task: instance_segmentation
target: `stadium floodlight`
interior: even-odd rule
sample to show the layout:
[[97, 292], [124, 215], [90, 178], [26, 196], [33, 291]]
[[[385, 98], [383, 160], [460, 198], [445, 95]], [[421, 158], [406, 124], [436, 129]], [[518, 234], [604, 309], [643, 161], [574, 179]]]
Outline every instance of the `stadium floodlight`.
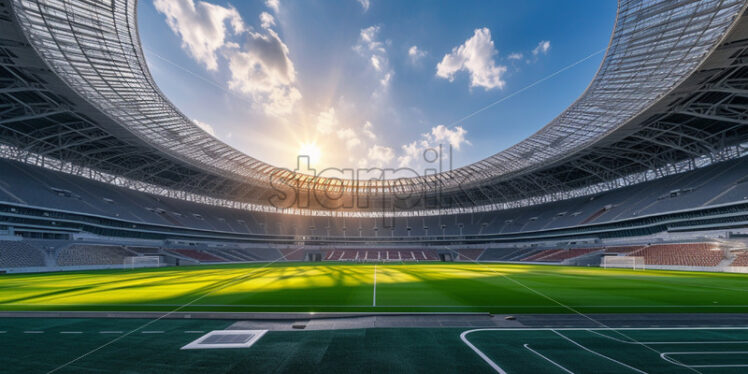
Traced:
[[635, 270], [645, 270], [645, 264], [644, 257], [638, 256], [603, 256], [603, 260], [601, 266], [604, 268], [627, 268]]
[[161, 267], [161, 256], [129, 256], [124, 258], [124, 269], [148, 268], [153, 267]]

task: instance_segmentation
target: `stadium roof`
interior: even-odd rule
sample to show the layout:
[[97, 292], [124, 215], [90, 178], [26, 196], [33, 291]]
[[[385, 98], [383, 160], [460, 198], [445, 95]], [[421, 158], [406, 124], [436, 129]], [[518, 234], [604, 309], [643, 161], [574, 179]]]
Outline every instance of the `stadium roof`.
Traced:
[[0, 60], [0, 155], [153, 192], [191, 199], [202, 197], [222, 202], [250, 203], [257, 209], [278, 203], [278, 186], [295, 186], [317, 197], [280, 201], [283, 208], [340, 208], [341, 203], [356, 211], [495, 208], [559, 199], [614, 188], [697, 167], [701, 164], [742, 156], [748, 136], [748, 27], [743, 0], [620, 1], [615, 26], [606, 55], [595, 78], [577, 101], [537, 133], [512, 147], [476, 163], [434, 175], [392, 180], [345, 180], [314, 177], [274, 167], [242, 153], [212, 137], [189, 120], [159, 91], [148, 70], [137, 32], [136, 0], [97, 2], [81, 0], [0, 0]]

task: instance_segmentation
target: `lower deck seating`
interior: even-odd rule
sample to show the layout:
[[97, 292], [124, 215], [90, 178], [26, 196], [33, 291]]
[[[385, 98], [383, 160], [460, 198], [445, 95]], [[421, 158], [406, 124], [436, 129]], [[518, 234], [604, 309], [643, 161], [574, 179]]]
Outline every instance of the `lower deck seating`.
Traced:
[[344, 249], [345, 250], [335, 249], [327, 252], [323, 257], [323, 261], [438, 261], [439, 257], [436, 251], [431, 249], [408, 249], [386, 250], [366, 249], [368, 250]]
[[288, 248], [286, 249], [281, 249], [281, 253], [283, 257], [286, 261], [303, 261], [305, 255], [303, 249], [298, 249]]
[[639, 246], [622, 246], [610, 247], [606, 247], [605, 252], [608, 253], [614, 253], [634, 256], [637, 253], [647, 246], [637, 245]]
[[742, 252], [737, 255], [730, 265], [733, 266], [748, 266], [748, 252]]
[[541, 261], [548, 262], [561, 262], [565, 260], [574, 258], [592, 253], [598, 251], [602, 250], [602, 248], [572, 248], [558, 251], [548, 256], [543, 257]]
[[[724, 258], [723, 252], [718, 245], [711, 243], [684, 243], [682, 244], [658, 244], [649, 246], [639, 247], [631, 246], [627, 252], [623, 252], [621, 248], [616, 248], [617, 253], [624, 253], [628, 256], [639, 256], [643, 257], [646, 265], [696, 266], [703, 267], [713, 267], [718, 265]], [[610, 247], [605, 252], [612, 252]]]
[[45, 266], [43, 255], [41, 251], [35, 247], [27, 243], [19, 241], [0, 241], [0, 268], [25, 267], [30, 267]]
[[527, 262], [542, 262], [543, 259], [550, 256], [554, 255], [562, 251], [561, 249], [546, 249], [548, 250], [543, 250], [527, 257], [522, 258], [520, 261]]
[[489, 248], [480, 256], [479, 261], [516, 261], [523, 257], [525, 257], [535, 252], [535, 249], [523, 248]]
[[120, 265], [124, 264], [124, 258], [133, 255], [120, 246], [90, 245], [72, 245], [62, 249], [57, 256], [57, 266], [64, 266], [102, 265]]
[[227, 260], [216, 256], [212, 254], [203, 251], [191, 249], [171, 249], [170, 252], [192, 259], [196, 260], [200, 262], [226, 262]]
[[153, 247], [138, 247], [128, 246], [127, 249], [135, 253], [145, 255], [155, 255], [159, 254], [159, 248]]
[[485, 250], [486, 249], [460, 249], [456, 251], [459, 255], [458, 261], [459, 260], [477, 261], [478, 259]]

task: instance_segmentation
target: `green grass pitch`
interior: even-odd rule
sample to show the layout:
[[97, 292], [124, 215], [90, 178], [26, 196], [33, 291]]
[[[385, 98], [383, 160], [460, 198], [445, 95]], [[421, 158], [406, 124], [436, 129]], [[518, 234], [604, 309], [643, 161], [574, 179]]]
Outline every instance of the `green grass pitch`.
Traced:
[[422, 264], [354, 264], [332, 263], [302, 264], [277, 263], [125, 270], [89, 271], [4, 275], [0, 276], [0, 310], [7, 311], [170, 311], [189, 303], [181, 311], [243, 311], [254, 312], [277, 311], [310, 312], [450, 312], [536, 313], [571, 313], [569, 307], [583, 313], [702, 312], [748, 312], [748, 275], [738, 274], [592, 268], [532, 265], [443, 263]]

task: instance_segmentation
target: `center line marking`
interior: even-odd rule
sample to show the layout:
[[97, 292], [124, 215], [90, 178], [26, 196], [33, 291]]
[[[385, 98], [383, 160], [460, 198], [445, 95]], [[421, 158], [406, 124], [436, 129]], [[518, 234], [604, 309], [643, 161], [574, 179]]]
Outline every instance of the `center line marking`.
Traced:
[[377, 268], [375, 263], [374, 270], [374, 275], [373, 294], [373, 302], [372, 306], [376, 306], [376, 291], [377, 273]]

